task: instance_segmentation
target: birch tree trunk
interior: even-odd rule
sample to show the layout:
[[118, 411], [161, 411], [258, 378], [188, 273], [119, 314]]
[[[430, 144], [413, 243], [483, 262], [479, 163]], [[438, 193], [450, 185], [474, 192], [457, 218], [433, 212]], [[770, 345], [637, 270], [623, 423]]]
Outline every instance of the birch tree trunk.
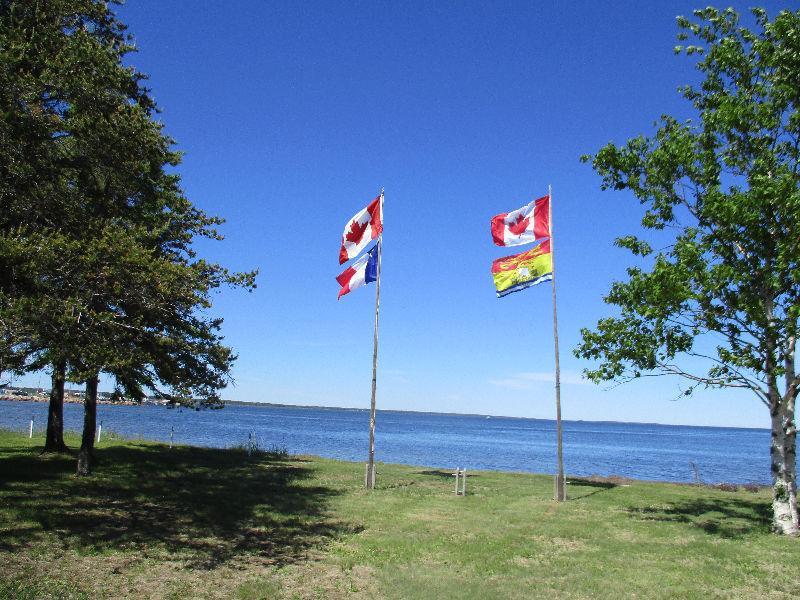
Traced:
[[771, 462], [773, 485], [773, 528], [775, 532], [795, 536], [800, 535], [800, 519], [798, 512], [797, 492], [796, 449], [797, 432], [795, 421], [796, 402], [800, 380], [797, 376], [795, 362], [797, 339], [792, 335], [786, 342], [784, 353], [784, 373], [786, 390], [781, 398], [776, 389], [770, 394], [772, 435], [771, 452]]
[[773, 483], [773, 527], [776, 532], [789, 535], [800, 535], [800, 525], [798, 521], [797, 489], [796, 474], [796, 427], [794, 421], [795, 398], [791, 398], [789, 402], [781, 402], [772, 408], [771, 466]]

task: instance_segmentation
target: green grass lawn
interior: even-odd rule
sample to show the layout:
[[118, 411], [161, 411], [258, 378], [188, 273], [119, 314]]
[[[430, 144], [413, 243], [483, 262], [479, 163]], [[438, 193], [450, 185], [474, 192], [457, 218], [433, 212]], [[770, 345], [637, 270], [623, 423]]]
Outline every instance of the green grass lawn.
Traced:
[[[363, 490], [364, 465], [310, 457], [248, 456], [243, 451], [208, 449], [106, 439], [99, 444], [96, 474], [88, 479], [74, 477], [75, 458], [38, 455], [43, 440], [0, 431], [0, 598], [461, 598], [797, 598], [800, 594], [800, 540], [776, 537], [769, 532], [769, 491], [734, 491], [659, 483], [570, 480], [567, 503], [554, 503], [552, 477], [490, 472], [470, 472], [466, 497], [453, 496], [453, 477], [448, 473], [417, 467], [386, 465], [378, 466], [378, 490]], [[78, 446], [78, 438], [68, 436], [68, 444]]]

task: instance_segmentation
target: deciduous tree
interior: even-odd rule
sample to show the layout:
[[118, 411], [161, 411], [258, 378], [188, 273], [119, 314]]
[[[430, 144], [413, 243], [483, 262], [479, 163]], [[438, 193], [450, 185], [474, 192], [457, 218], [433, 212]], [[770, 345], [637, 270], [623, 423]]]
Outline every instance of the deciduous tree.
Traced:
[[602, 178], [602, 189], [628, 190], [646, 207], [642, 227], [672, 236], [668, 246], [656, 251], [649, 240], [634, 236], [619, 238], [616, 243], [641, 258], [642, 265], [628, 269], [628, 280], [614, 283], [605, 301], [620, 308], [618, 315], [601, 320], [594, 331], [585, 330], [576, 355], [599, 361], [588, 373], [595, 380], [629, 379], [657, 374], [679, 375], [691, 382], [687, 395], [698, 386], [743, 389], [752, 392], [769, 410], [771, 425], [770, 457], [773, 486], [773, 521], [776, 532], [798, 534], [795, 407], [800, 383], [796, 362], [800, 301], [800, 82], [800, 12], [783, 11], [771, 21], [764, 10], [754, 9], [756, 28], [742, 27], [736, 11], [709, 9], [694, 11], [694, 19], [679, 18], [680, 40], [691, 44], [676, 47], [676, 52], [696, 58], [702, 81], [682, 88], [682, 95], [693, 104], [698, 118], [684, 122], [663, 115], [654, 136], [631, 139], [623, 146], [607, 145], [589, 159]]

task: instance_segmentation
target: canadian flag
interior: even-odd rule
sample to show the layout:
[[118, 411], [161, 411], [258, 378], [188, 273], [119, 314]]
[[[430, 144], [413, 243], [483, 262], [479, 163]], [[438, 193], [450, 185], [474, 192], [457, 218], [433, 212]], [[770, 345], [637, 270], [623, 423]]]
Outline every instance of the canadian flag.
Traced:
[[337, 299], [357, 288], [377, 280], [377, 259], [378, 243], [370, 251], [352, 263], [346, 270], [336, 277], [338, 283], [342, 286], [339, 292]]
[[342, 238], [339, 260], [342, 264], [355, 257], [369, 244], [371, 240], [376, 238], [382, 233], [382, 195], [376, 198], [364, 209], [356, 214], [346, 225]]
[[535, 241], [550, 236], [549, 227], [549, 209], [550, 197], [548, 195], [533, 201], [527, 205], [512, 212], [496, 215], [491, 220], [491, 229], [494, 243], [499, 246], [515, 246]]

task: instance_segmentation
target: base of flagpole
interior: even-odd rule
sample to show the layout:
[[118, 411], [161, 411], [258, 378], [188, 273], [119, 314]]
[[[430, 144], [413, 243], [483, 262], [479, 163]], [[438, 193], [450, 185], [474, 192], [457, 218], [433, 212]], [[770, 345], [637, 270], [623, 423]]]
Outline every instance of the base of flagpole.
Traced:
[[375, 485], [375, 464], [373, 463], [371, 476], [370, 478], [369, 462], [365, 466], [365, 488], [370, 489], [374, 489]]
[[566, 485], [566, 481], [565, 477], [557, 474], [554, 477], [554, 501], [562, 502], [567, 500]]

